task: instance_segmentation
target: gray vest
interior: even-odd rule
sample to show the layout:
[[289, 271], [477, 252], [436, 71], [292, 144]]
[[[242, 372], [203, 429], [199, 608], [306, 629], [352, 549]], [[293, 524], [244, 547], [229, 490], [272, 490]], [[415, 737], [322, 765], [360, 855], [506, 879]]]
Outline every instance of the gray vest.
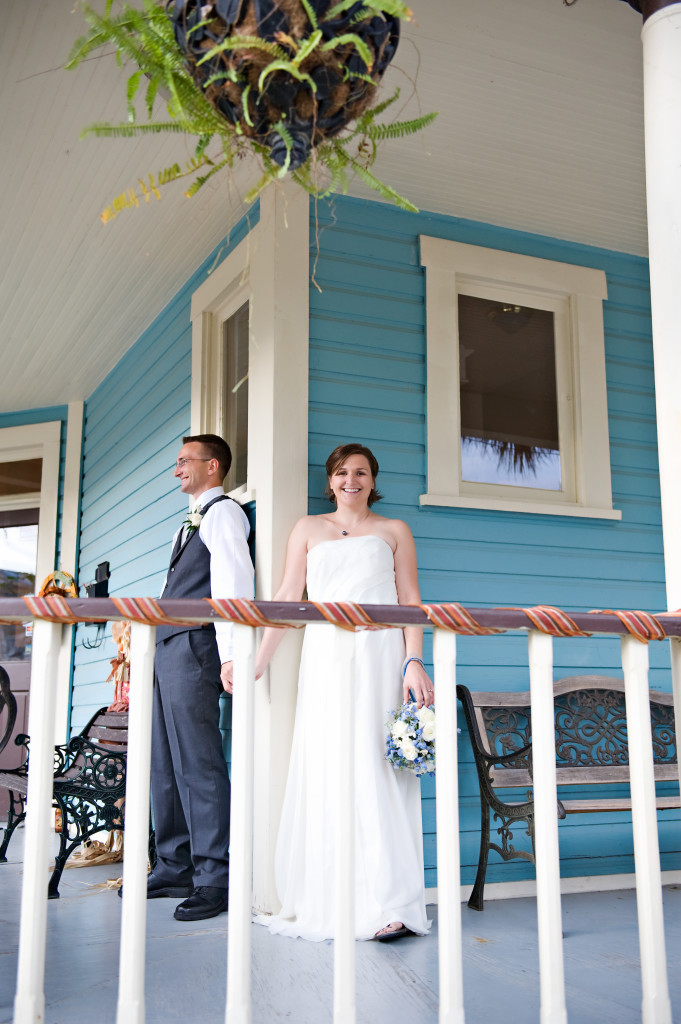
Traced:
[[[180, 534], [173, 550], [162, 598], [189, 599], [211, 597], [210, 565], [211, 561], [210, 552], [201, 539], [197, 527], [182, 545]], [[194, 626], [162, 625], [156, 628], [156, 644], [160, 643], [171, 636], [191, 630], [205, 628], [215, 634], [214, 626], [210, 623], [204, 627], [198, 624]], [[205, 506], [204, 514], [217, 502], [230, 499], [224, 495], [215, 498]]]

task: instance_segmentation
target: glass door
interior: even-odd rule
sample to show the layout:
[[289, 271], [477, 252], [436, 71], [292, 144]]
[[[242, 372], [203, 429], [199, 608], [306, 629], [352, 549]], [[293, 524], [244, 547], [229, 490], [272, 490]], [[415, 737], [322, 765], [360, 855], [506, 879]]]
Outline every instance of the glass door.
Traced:
[[[0, 467], [0, 597], [15, 597], [30, 593], [35, 593], [39, 511], [38, 507], [26, 508], [6, 508], [14, 504], [21, 505], [40, 488], [40, 477], [35, 488], [35, 470], [27, 477], [18, 477], [17, 472], [20, 463], [10, 463]], [[30, 623], [0, 624], [0, 664], [9, 676], [11, 690], [17, 702], [17, 717], [12, 736], [0, 755], [0, 768], [16, 768], [24, 759], [25, 751], [14, 744], [14, 735], [28, 731], [28, 721], [32, 628]], [[5, 820], [7, 795], [3, 789], [0, 793], [0, 820]], [[6, 708], [0, 715], [0, 731], [4, 731]], [[4, 471], [8, 465], [13, 468], [9, 479]], [[23, 497], [19, 496], [18, 487], [23, 489]], [[37, 461], [39, 474], [40, 460], [30, 460]]]

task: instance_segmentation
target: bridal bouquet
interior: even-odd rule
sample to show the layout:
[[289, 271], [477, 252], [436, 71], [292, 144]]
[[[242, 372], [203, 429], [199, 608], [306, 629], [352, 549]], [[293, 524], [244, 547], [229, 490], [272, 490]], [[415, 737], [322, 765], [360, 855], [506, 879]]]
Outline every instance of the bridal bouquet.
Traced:
[[396, 770], [408, 770], [419, 776], [424, 774], [435, 775], [435, 710], [431, 707], [423, 706], [419, 709], [414, 701], [405, 704], [391, 712], [387, 722], [386, 758]]

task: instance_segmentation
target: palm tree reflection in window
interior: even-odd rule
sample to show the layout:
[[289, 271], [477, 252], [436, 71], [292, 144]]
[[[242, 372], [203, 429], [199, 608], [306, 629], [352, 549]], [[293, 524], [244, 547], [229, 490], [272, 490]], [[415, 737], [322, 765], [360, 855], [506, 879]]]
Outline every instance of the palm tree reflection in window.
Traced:
[[558, 426], [554, 319], [551, 311], [531, 307], [500, 303], [467, 295], [458, 295], [461, 427], [461, 475], [463, 481], [517, 486], [561, 491], [561, 468]]

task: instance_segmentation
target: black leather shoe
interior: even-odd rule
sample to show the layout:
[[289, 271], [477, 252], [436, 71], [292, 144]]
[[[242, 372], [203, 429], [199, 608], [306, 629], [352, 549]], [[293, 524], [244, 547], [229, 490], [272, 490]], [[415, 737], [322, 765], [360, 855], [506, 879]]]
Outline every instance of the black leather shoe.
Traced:
[[205, 886], [195, 888], [189, 898], [177, 906], [174, 912], [175, 919], [182, 921], [197, 921], [212, 918], [228, 910], [228, 888]]
[[[155, 879], [153, 875], [149, 875], [147, 879], [147, 899], [166, 898], [185, 899], [193, 893], [194, 889], [193, 884], [179, 884], [160, 879]], [[120, 897], [122, 897], [123, 888], [122, 884], [118, 891]]]
[[403, 926], [398, 929], [388, 932], [376, 935], [375, 939], [380, 942], [392, 942], [402, 938], [414, 935], [415, 933], [403, 925]]

